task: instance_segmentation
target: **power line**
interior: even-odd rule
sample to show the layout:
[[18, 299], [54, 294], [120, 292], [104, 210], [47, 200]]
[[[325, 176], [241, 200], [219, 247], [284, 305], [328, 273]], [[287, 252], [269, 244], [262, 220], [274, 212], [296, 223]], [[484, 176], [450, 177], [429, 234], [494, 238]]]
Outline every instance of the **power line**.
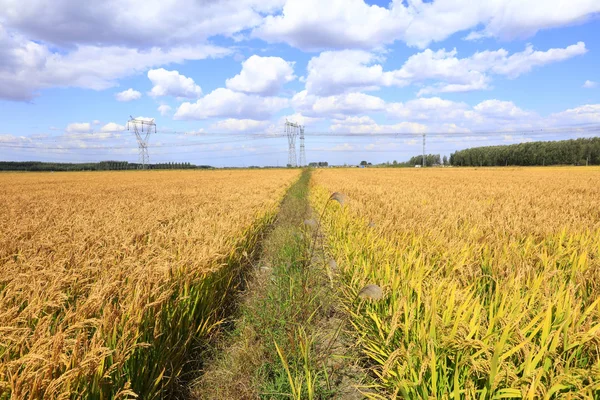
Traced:
[[[23, 149], [48, 150], [88, 150], [92, 149], [101, 150], [108, 150], [131, 149], [136, 147], [134, 145], [98, 146], [42, 146], [29, 142], [24, 144], [18, 143], [0, 142], [0, 147]], [[280, 138], [286, 137], [282, 135], [276, 136], [270, 135], [268, 136], [260, 136], [253, 138], [241, 139], [243, 138], [234, 138], [226, 140], [212, 141], [207, 142], [203, 141], [199, 141], [175, 143], [158, 143], [152, 147], [154, 148], [185, 147], [190, 146], [202, 146], [220, 144], [238, 143], [244, 141], [262, 140]], [[471, 141], [478, 140], [489, 140], [490, 136], [505, 136], [509, 134], [513, 136], [523, 134], [522, 132], [508, 131], [480, 131], [477, 134], [472, 132], [453, 134], [424, 134], [429, 137], [449, 139], [469, 137]], [[600, 126], [594, 129], [588, 129], [584, 131], [559, 131], [557, 130], [540, 132], [538, 131], [527, 134], [534, 137], [555, 134], [573, 135], [600, 132]], [[356, 139], [368, 137], [376, 138], [387, 137], [392, 138], [396, 136], [380, 134], [340, 134], [335, 133], [328, 135], [323, 134], [316, 136], [331, 137], [337, 137], [347, 139]], [[339, 141], [319, 141], [319, 143], [339, 143]], [[472, 137], [486, 134], [489, 137], [480, 138]], [[414, 137], [423, 136], [423, 133], [409, 135]], [[404, 134], [401, 136], [408, 136], [408, 134]], [[306, 136], [315, 136], [313, 134]]]
[[[359, 137], [366, 136], [370, 137], [381, 136], [420, 136], [424, 133], [428, 136], [449, 136], [491, 134], [542, 134], [563, 133], [570, 131], [577, 130], [577, 132], [595, 131], [600, 131], [600, 125], [596, 123], [588, 123], [586, 124], [574, 124], [563, 126], [540, 128], [533, 128], [494, 130], [476, 130], [459, 132], [435, 131], [406, 131], [402, 132], [394, 131], [367, 131], [363, 132], [341, 131], [306, 131], [305, 135], [310, 137], [317, 136], [326, 136]], [[288, 135], [273, 132], [263, 131], [248, 131], [241, 133], [234, 133], [211, 131], [205, 132], [162, 130], [156, 129], [156, 135], [172, 135], [194, 137], [227, 136], [225, 137], [262, 136], [271, 138], [284, 137]], [[66, 140], [80, 140], [97, 139], [102, 140], [113, 137], [102, 136], [102, 135], [115, 134], [114, 138], [122, 138], [127, 136], [126, 130], [107, 130], [87, 133], [82, 133], [83, 137], [77, 137], [77, 134], [68, 134], [60, 136], [48, 136], [41, 138], [35, 138], [35, 140], [43, 140], [47, 139], [52, 140], [63, 138]], [[17, 138], [30, 138], [30, 136], [14, 136]], [[99, 135], [98, 139], [89, 135]]]

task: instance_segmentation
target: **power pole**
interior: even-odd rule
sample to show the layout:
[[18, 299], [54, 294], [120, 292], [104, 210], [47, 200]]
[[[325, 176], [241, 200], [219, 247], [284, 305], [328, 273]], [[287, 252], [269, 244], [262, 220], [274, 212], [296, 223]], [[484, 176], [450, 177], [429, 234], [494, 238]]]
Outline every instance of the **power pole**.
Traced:
[[305, 144], [304, 141], [305, 138], [304, 133], [304, 126], [299, 126], [300, 136], [300, 149], [299, 162], [299, 166], [303, 167], [306, 166]]
[[130, 130], [130, 125], [132, 125], [138, 142], [139, 152], [139, 162], [141, 165], [141, 169], [146, 169], [149, 163], [148, 144], [149, 137], [153, 127], [156, 134], [156, 125], [153, 118], [149, 119], [134, 118], [130, 115], [130, 119], [127, 124], [127, 129]]
[[422, 165], [423, 169], [426, 165], [425, 160], [426, 142], [426, 135], [427, 134], [423, 133], [423, 140], [422, 163]]
[[292, 167], [297, 167], [296, 145], [295, 147], [296, 137], [298, 134], [298, 129], [299, 125], [295, 123], [289, 122], [286, 118], [285, 127], [285, 132], [287, 136], [288, 140], [288, 165]]

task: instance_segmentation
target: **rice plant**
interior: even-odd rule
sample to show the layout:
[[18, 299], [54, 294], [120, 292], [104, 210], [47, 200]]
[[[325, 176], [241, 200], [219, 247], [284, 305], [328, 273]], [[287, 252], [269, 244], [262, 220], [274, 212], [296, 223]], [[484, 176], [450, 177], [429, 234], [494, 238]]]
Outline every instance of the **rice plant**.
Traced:
[[228, 309], [231, 295], [240, 283], [245, 262], [255, 249], [262, 229], [273, 219], [279, 201], [298, 171], [222, 171], [154, 172], [142, 175], [130, 172], [33, 174], [3, 174], [0, 179], [2, 206], [0, 216], [0, 399], [84, 398], [95, 399], [130, 398], [164, 398], [174, 392], [184, 376], [192, 353], [217, 329]]
[[[344, 208], [328, 208], [322, 219], [329, 250], [337, 266], [337, 276], [354, 337], [361, 348], [365, 364], [378, 381], [378, 393], [364, 393], [371, 398], [497, 399], [502, 398], [553, 399], [558, 398], [600, 398], [600, 216], [600, 174], [598, 169], [562, 168], [524, 168], [520, 169], [469, 169], [412, 171], [408, 170], [320, 170], [315, 173], [316, 187], [312, 200], [316, 208], [327, 202], [329, 192], [340, 191], [349, 196]], [[370, 285], [377, 285], [376, 301], [369, 298]]]

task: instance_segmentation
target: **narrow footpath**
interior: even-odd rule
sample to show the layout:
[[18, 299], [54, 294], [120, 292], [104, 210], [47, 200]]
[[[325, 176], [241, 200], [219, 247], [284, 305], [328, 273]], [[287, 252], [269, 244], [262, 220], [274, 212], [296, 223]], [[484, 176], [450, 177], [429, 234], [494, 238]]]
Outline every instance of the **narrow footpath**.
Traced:
[[212, 360], [207, 363], [199, 378], [192, 382], [190, 389], [191, 399], [364, 399], [356, 387], [364, 385], [365, 373], [359, 368], [352, 347], [342, 339], [344, 324], [330, 276], [327, 272], [327, 259], [318, 226], [318, 216], [313, 213], [308, 198], [311, 170], [304, 170], [298, 180], [289, 189], [282, 202], [275, 222], [262, 243], [262, 255], [253, 267], [245, 292], [241, 296], [238, 310], [232, 322], [232, 328], [225, 333], [212, 352]]

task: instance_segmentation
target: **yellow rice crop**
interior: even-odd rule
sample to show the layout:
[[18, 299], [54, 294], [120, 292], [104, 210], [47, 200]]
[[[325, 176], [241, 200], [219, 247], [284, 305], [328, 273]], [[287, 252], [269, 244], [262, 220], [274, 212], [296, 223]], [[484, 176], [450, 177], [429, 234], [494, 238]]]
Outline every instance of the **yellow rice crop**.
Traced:
[[[314, 175], [316, 187], [312, 197], [316, 207], [322, 207], [329, 192], [338, 191], [348, 195], [345, 208], [329, 207], [324, 219], [324, 227], [332, 256], [336, 258], [344, 301], [353, 326], [353, 332], [376, 379], [379, 394], [369, 394], [374, 398], [412, 398], [465, 399], [518, 398], [539, 399], [568, 398], [600, 398], [600, 168], [455, 169], [384, 169], [320, 170]], [[355, 296], [365, 284], [378, 284], [384, 289], [384, 299], [377, 301], [364, 300]]]
[[282, 170], [265, 171], [207, 171], [26, 174], [0, 174], [0, 371], [0, 398], [123, 398], [138, 395], [145, 399], [161, 396], [179, 377], [189, 350], [198, 345], [195, 341], [206, 336], [220, 319], [226, 297], [239, 278], [239, 267], [253, 247], [260, 230], [273, 215], [279, 200], [298, 172]]

